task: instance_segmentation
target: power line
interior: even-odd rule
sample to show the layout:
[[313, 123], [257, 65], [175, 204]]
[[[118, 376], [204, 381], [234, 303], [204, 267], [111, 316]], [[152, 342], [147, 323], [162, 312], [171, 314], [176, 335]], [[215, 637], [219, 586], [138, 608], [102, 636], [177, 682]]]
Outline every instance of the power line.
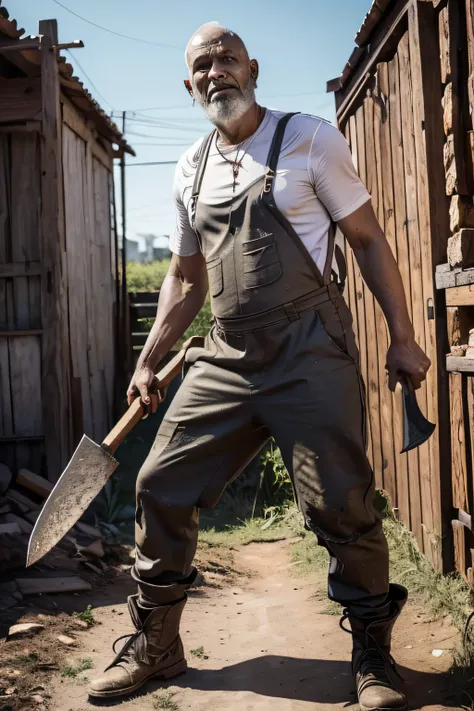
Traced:
[[134, 41], [153, 46], [176, 49], [181, 50], [182, 48], [172, 45], [146, 40], [144, 39], [126, 35], [112, 30], [96, 23], [78, 14], [62, 3], [57, 0], [51, 0], [56, 4], [71, 14], [83, 21], [97, 28], [110, 34]]
[[114, 110], [112, 106], [99, 91], [96, 86], [92, 80], [86, 72], [77, 58], [74, 54], [73, 55], [70, 49], [65, 50], [70, 54], [72, 58], [86, 78], [89, 83], [99, 97], [104, 103], [108, 105], [113, 112]]
[[176, 160], [174, 161], [164, 161], [154, 162], [136, 163], [132, 163], [128, 162], [126, 167], [145, 166], [167, 165], [175, 165], [179, 162]]
[[[281, 93], [270, 95], [262, 95], [258, 97], [264, 99], [293, 97], [308, 96], [312, 95], [317, 96], [321, 96], [321, 104], [324, 103], [322, 99], [323, 95], [313, 91], [308, 92], [290, 93]], [[130, 111], [130, 113], [138, 113], [148, 111], [153, 111], [177, 109], [183, 109], [190, 108], [191, 104], [189, 101], [187, 104], [165, 106], [151, 107], [129, 110], [126, 112]]]

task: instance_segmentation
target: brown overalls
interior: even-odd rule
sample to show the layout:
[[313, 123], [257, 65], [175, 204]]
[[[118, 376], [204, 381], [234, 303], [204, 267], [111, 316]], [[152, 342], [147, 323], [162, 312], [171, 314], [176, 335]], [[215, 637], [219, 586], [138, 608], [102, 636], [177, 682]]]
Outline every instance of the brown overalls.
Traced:
[[190, 368], [164, 419], [137, 481], [136, 562], [133, 573], [143, 595], [159, 604], [180, 598], [194, 576], [193, 560], [198, 536], [198, 508], [215, 506], [227, 484], [239, 474], [271, 436], [275, 438], [292, 479], [305, 524], [330, 552], [329, 596], [344, 605], [368, 608], [382, 604], [388, 591], [388, 550], [379, 519], [372, 506], [374, 492], [373, 475], [366, 456], [364, 390], [359, 371], [351, 315], [331, 274], [334, 238], [329, 247], [324, 277], [289, 222], [276, 207], [272, 189], [285, 129], [291, 114], [280, 120], [271, 146], [265, 175], [251, 184], [245, 192], [220, 205], [205, 205], [198, 198], [213, 134], [203, 144], [193, 189], [194, 224], [207, 265], [214, 324], [203, 348], [191, 348], [186, 357]]

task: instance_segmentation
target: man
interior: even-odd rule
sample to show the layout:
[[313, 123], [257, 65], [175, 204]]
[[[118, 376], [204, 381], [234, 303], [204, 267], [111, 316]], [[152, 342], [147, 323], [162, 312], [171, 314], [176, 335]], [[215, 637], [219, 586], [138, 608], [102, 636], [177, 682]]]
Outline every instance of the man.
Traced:
[[136, 563], [132, 571], [140, 592], [128, 599], [135, 630], [103, 676], [91, 683], [91, 696], [118, 697], [136, 690], [152, 677], [168, 679], [186, 670], [179, 628], [181, 614], [196, 573], [192, 565], [198, 537], [198, 508], [215, 506], [226, 484], [239, 473], [272, 435], [276, 439], [293, 482], [305, 524], [330, 553], [329, 596], [345, 606], [354, 641], [353, 663], [361, 709], [407, 709], [405, 697], [394, 686], [390, 653], [390, 632], [405, 602], [406, 590], [388, 582], [388, 552], [380, 521], [373, 508], [374, 478], [366, 457], [364, 395], [350, 315], [341, 295], [342, 265], [338, 271], [333, 258], [336, 222], [354, 251], [365, 280], [384, 310], [392, 340], [386, 359], [391, 389], [404, 372], [418, 388], [431, 364], [415, 342], [398, 268], [372, 209], [368, 193], [356, 175], [347, 144], [339, 132], [321, 119], [302, 115], [291, 116], [264, 109], [254, 100], [259, 64], [250, 58], [240, 37], [212, 22], [198, 29], [187, 46], [188, 89], [217, 129], [185, 153], [176, 170], [175, 188], [178, 222], [171, 244], [173, 259], [161, 292], [156, 322], [141, 356], [128, 392], [129, 402], [138, 396], [154, 411], [160, 396], [149, 391], [157, 365], [183, 334], [201, 308], [209, 288], [215, 324], [202, 347], [191, 347], [186, 356], [189, 370], [164, 419], [137, 482]]

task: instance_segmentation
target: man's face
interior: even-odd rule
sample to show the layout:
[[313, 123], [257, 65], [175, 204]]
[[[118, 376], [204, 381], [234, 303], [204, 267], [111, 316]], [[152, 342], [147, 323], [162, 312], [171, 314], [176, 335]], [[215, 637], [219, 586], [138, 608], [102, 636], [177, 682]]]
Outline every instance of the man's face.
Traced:
[[255, 92], [257, 64], [250, 61], [246, 49], [238, 37], [230, 34], [224, 34], [208, 40], [197, 34], [192, 40], [188, 48], [188, 65], [193, 96], [203, 108], [210, 121], [219, 123], [238, 119], [255, 103]]

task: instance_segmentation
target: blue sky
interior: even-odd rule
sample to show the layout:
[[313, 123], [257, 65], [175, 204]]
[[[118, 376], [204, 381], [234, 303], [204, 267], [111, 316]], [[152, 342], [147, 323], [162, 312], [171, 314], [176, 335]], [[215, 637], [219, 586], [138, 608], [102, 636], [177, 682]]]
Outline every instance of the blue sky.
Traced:
[[[61, 0], [62, 4], [83, 17], [116, 32], [136, 37], [149, 42], [171, 45], [167, 47], [150, 45], [111, 35], [75, 17], [51, 0], [3, 0], [11, 15], [30, 35], [37, 32], [39, 19], [58, 19], [60, 42], [83, 39], [86, 48], [73, 51], [84, 70], [69, 56], [77, 74], [107, 111], [137, 111], [129, 114], [127, 138], [137, 151], [135, 162], [175, 160], [193, 142], [209, 129], [198, 107], [193, 108], [182, 82], [186, 76], [184, 49], [190, 35], [202, 23], [215, 20], [239, 33], [247, 44], [250, 52], [260, 63], [258, 98], [261, 104], [274, 108], [312, 113], [334, 120], [334, 97], [325, 93], [326, 81], [340, 74], [354, 46], [353, 38], [371, 4], [371, 0], [242, 0], [231, 2], [176, 0]], [[174, 215], [171, 194], [174, 166], [129, 167], [127, 174], [128, 237], [133, 239], [141, 233], [169, 234], [174, 229]]]

